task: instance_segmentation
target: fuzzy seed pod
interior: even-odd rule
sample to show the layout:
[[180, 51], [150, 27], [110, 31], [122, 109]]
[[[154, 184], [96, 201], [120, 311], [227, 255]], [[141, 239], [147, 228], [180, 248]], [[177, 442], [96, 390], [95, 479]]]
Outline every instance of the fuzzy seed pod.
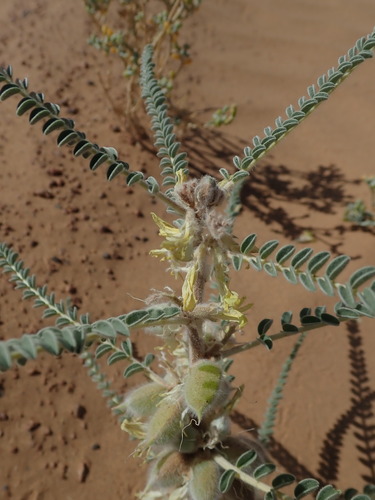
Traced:
[[220, 470], [217, 464], [212, 460], [206, 459], [195, 464], [192, 468], [192, 475], [189, 484], [189, 490], [192, 500], [218, 500], [220, 496], [218, 485], [220, 476]]
[[181, 407], [178, 401], [174, 402], [169, 400], [163, 400], [159, 405], [147, 426], [147, 433], [145, 442], [146, 446], [157, 445], [167, 446], [166, 445], [177, 447], [182, 438], [181, 419]]
[[189, 472], [189, 460], [182, 454], [176, 451], [172, 451], [161, 457], [152, 470], [149, 482], [158, 487], [161, 488], [179, 487], [183, 485]]
[[217, 363], [207, 360], [201, 360], [192, 365], [188, 374], [185, 379], [184, 388], [185, 401], [189, 408], [198, 418], [198, 423], [206, 412], [214, 407], [216, 403], [220, 401], [223, 394], [223, 373], [221, 368]]
[[141, 386], [132, 391], [126, 398], [124, 402], [124, 406], [127, 412], [133, 416], [140, 417], [149, 417], [153, 415], [157, 408], [157, 404], [161, 401], [163, 392], [167, 390], [158, 383], [152, 382]]

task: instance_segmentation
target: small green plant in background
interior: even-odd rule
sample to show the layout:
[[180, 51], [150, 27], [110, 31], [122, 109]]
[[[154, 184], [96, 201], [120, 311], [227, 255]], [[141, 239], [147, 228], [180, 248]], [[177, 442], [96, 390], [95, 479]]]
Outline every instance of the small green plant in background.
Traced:
[[[177, 108], [174, 104], [172, 98], [174, 83], [184, 66], [191, 62], [190, 48], [188, 44], [181, 41], [181, 29], [186, 19], [198, 10], [203, 0], [162, 0], [155, 2], [148, 0], [84, 0], [85, 6], [93, 21], [97, 32], [89, 37], [89, 44], [101, 51], [117, 56], [123, 64], [123, 74], [126, 83], [125, 90], [125, 103], [123, 108], [114, 104], [111, 95], [111, 89], [102, 82], [114, 110], [125, 117], [128, 130], [136, 137], [143, 133], [142, 118], [142, 100], [140, 95], [138, 82], [140, 74], [141, 57], [143, 48], [147, 43], [153, 45], [156, 76], [162, 91], [168, 95], [169, 105], [172, 109], [174, 121], [182, 125], [197, 126], [196, 112]], [[236, 105], [231, 105], [218, 109], [206, 125], [216, 127], [229, 124], [233, 121], [236, 113]], [[112, 22], [119, 28], [112, 28]]]
[[221, 108], [217, 109], [213, 114], [211, 119], [207, 123], [208, 126], [220, 127], [221, 126], [230, 124], [234, 119], [236, 115], [237, 111], [237, 106], [233, 104], [231, 105], [226, 105]]
[[369, 186], [371, 199], [370, 204], [370, 210], [363, 200], [357, 200], [354, 202], [347, 205], [345, 209], [344, 218], [345, 221], [351, 222], [357, 225], [365, 227], [375, 227], [375, 176], [364, 177], [364, 182]]
[[[4, 243], [0, 247], [0, 264], [25, 299], [33, 299], [36, 306], [44, 308], [43, 317], [57, 317], [55, 326], [43, 328], [38, 332], [0, 342], [0, 370], [8, 370], [16, 363], [22, 365], [43, 351], [57, 356], [66, 351], [80, 354], [92, 378], [121, 422], [121, 428], [138, 441], [136, 453], [150, 463], [150, 471], [144, 491], [137, 496], [141, 499], [197, 500], [244, 499], [262, 495], [267, 500], [298, 500], [312, 494], [319, 500], [333, 500], [341, 495], [341, 491], [331, 485], [321, 486], [317, 480], [307, 477], [297, 482], [293, 473], [277, 473], [276, 467], [267, 457], [265, 449], [274, 431], [275, 417], [292, 364], [309, 331], [363, 317], [375, 318], [375, 266], [366, 266], [354, 271], [344, 284], [339, 278], [351, 259], [344, 255], [334, 257], [327, 251], [315, 252], [310, 248], [297, 249], [292, 243], [281, 246], [277, 240], [258, 243], [257, 234], [250, 234], [239, 244], [233, 232], [238, 202], [238, 186], [247, 178], [257, 161], [316, 109], [351, 72], [356, 66], [372, 56], [375, 40], [374, 32], [364, 37], [329, 71], [308, 88], [308, 97], [299, 98], [298, 107], [288, 106], [285, 117], [277, 117], [274, 127], [265, 127], [263, 136], [255, 136], [242, 155], [233, 157], [234, 173], [222, 167], [219, 180], [207, 175], [197, 179], [189, 176], [188, 157], [177, 140], [167, 106], [165, 92], [160, 86], [153, 61], [154, 46], [148, 44], [142, 53], [140, 82], [147, 112], [150, 116], [161, 169], [161, 178], [147, 177], [120, 159], [114, 148], [98, 146], [77, 129], [71, 119], [60, 117], [58, 105], [45, 101], [43, 93], [29, 92], [27, 80], [14, 79], [11, 67], [0, 69], [0, 101], [18, 94], [17, 115], [29, 114], [30, 125], [43, 120], [43, 134], [58, 131], [57, 144], [71, 146], [74, 156], [87, 157], [91, 171], [105, 165], [107, 180], [123, 175], [128, 186], [138, 185], [164, 204], [172, 220], [167, 222], [161, 214], [151, 214], [163, 240], [159, 248], [152, 250], [152, 256], [165, 262], [169, 270], [181, 283], [180, 289], [160, 288], [145, 299], [146, 307], [114, 317], [91, 322], [87, 313], [78, 317], [77, 310], [36, 284], [36, 279], [23, 265], [16, 252]], [[236, 386], [231, 370], [234, 357], [247, 350], [263, 348], [264, 356], [281, 338], [296, 336], [296, 342], [283, 368], [272, 395], [264, 422], [259, 430], [260, 443], [231, 435], [231, 412], [246, 388]], [[277, 326], [269, 317], [259, 320], [257, 339], [241, 344], [235, 338], [246, 326], [252, 298], [240, 297], [230, 279], [232, 269], [258, 271], [305, 288], [311, 292], [320, 292], [337, 300], [331, 312], [324, 306], [284, 312]], [[122, 397], [113, 390], [96, 361], [106, 355], [108, 364], [123, 363], [125, 378], [139, 372], [145, 376], [145, 383]], [[140, 358], [136, 353], [132, 339], [133, 331], [145, 328], [160, 340], [159, 349]], [[375, 486], [366, 485], [362, 495], [352, 488], [346, 492], [346, 499], [369, 500], [374, 498]]]

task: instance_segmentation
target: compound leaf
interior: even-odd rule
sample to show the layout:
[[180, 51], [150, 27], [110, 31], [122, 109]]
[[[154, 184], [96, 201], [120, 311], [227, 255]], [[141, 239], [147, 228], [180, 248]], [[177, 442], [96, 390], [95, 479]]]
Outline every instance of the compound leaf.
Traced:
[[336, 257], [331, 261], [327, 267], [326, 271], [326, 275], [329, 279], [334, 280], [343, 270], [348, 264], [350, 261], [350, 257], [349, 257], [345, 255], [341, 255], [337, 257]]
[[257, 459], [257, 453], [255, 450], [251, 449], [242, 454], [237, 460], [235, 464], [236, 467], [240, 469], [247, 467]]
[[140, 363], [136, 362], [134, 363], [133, 363], [126, 368], [123, 374], [123, 375], [125, 378], [129, 378], [131, 376], [144, 370], [144, 366]]
[[272, 485], [274, 489], [279, 489], [288, 485], [292, 484], [296, 479], [294, 475], [287, 473], [282, 473], [275, 477], [272, 481]]
[[341, 493], [340, 491], [336, 489], [331, 485], [326, 485], [319, 491], [316, 497], [316, 500], [333, 500], [339, 497]]
[[105, 337], [112, 339], [116, 339], [116, 332], [110, 322], [106, 320], [100, 320], [96, 322], [92, 325], [93, 332], [94, 331]]
[[320, 484], [319, 483], [316, 479], [310, 478], [306, 478], [298, 483], [295, 488], [294, 491], [294, 495], [296, 500], [299, 500], [305, 496], [306, 496], [314, 491], [319, 488]]
[[350, 286], [354, 289], [356, 289], [364, 283], [375, 276], [375, 266], [366, 266], [354, 272], [351, 276], [349, 280]]
[[262, 477], [266, 476], [270, 474], [275, 471], [276, 467], [274, 464], [270, 463], [266, 463], [259, 466], [255, 469], [253, 473], [253, 477], [258, 480]]
[[219, 482], [219, 489], [221, 493], [226, 493], [231, 487], [235, 478], [236, 474], [235, 470], [229, 469], [224, 472], [221, 476]]

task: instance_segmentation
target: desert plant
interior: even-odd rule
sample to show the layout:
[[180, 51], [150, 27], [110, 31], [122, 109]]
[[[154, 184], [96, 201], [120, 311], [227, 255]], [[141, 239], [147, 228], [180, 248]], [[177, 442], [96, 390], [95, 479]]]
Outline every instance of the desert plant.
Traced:
[[364, 181], [368, 186], [370, 190], [370, 198], [371, 196], [370, 208], [368, 208], [365, 202], [360, 199], [348, 204], [345, 208], [344, 216], [344, 220], [356, 224], [360, 226], [367, 227], [375, 226], [375, 215], [374, 211], [375, 207], [375, 176], [364, 177]]
[[[111, 54], [119, 58], [123, 65], [123, 76], [126, 82], [125, 91], [125, 102], [123, 107], [114, 104], [111, 95], [111, 88], [102, 82], [113, 109], [125, 117], [127, 127], [135, 138], [143, 131], [142, 118], [142, 102], [138, 82], [140, 73], [142, 49], [146, 44], [151, 44], [154, 50], [155, 71], [158, 82], [161, 88], [169, 98], [169, 107], [173, 107], [174, 120], [186, 126], [188, 123], [197, 125], [197, 118], [193, 117], [194, 111], [180, 110], [173, 104], [172, 95], [175, 80], [185, 65], [191, 63], [190, 49], [189, 45], [180, 41], [180, 32], [186, 19], [194, 13], [200, 5], [202, 0], [165, 0], [158, 2], [152, 2], [148, 0], [134, 0], [130, 1], [118, 0], [83, 0], [96, 28], [97, 33], [91, 35], [88, 41], [90, 45], [107, 54]], [[236, 112], [236, 105], [222, 107], [214, 112], [207, 125], [216, 127], [228, 124], [234, 119]], [[114, 22], [117, 28], [112, 27]]]
[[[332, 500], [342, 493], [332, 485], [321, 486], [317, 480], [307, 477], [295, 484], [296, 478], [290, 473], [274, 474], [269, 481], [262, 479], [276, 471], [261, 444], [231, 436], [230, 414], [244, 388], [235, 386], [230, 370], [233, 355], [264, 345], [268, 350], [283, 337], [297, 336], [297, 342], [285, 363], [260, 432], [260, 439], [266, 444], [272, 434], [277, 408], [294, 358], [309, 331], [367, 316], [375, 318], [375, 267], [365, 266], [353, 272], [345, 284], [339, 278], [351, 259], [344, 255], [333, 257], [327, 250], [315, 253], [309, 248], [297, 249], [292, 243], [280, 247], [276, 239], [256, 245], [257, 235], [251, 233], [239, 245], [232, 232], [238, 198], [238, 185], [247, 177], [258, 160], [300, 123], [364, 60], [371, 57], [375, 42], [375, 31], [360, 40], [338, 62], [338, 67], [330, 70], [308, 89], [308, 97], [300, 98], [297, 109], [290, 105], [286, 110], [286, 118], [277, 117], [274, 128], [266, 127], [263, 137], [255, 136], [252, 147], [245, 147], [243, 156], [234, 156], [235, 173], [220, 168], [221, 181], [207, 175], [199, 179], [189, 177], [187, 154], [182, 151], [167, 112], [166, 98], [155, 76], [152, 45], [144, 47], [141, 68], [141, 88], [151, 122], [161, 168], [162, 182], [131, 169], [127, 163], [119, 159], [115, 148], [97, 146], [77, 129], [73, 121], [59, 116], [59, 105], [45, 101], [43, 93], [29, 92], [27, 80], [14, 79], [11, 66], [0, 70], [0, 79], [4, 84], [0, 91], [2, 101], [13, 95], [22, 96], [17, 106], [17, 115], [29, 112], [30, 125], [46, 119], [42, 130], [45, 135], [59, 129], [57, 144], [73, 146], [73, 155], [88, 157], [91, 171], [105, 164], [108, 181], [124, 174], [128, 186], [139, 185], [162, 202], [174, 219], [171, 224], [152, 212], [152, 217], [164, 240], [159, 248], [152, 251], [152, 255], [166, 262], [171, 273], [182, 282], [180, 290], [165, 289], [154, 291], [145, 301], [147, 307], [91, 323], [87, 314], [78, 317], [76, 308], [70, 306], [68, 301], [57, 301], [45, 286], [39, 287], [14, 250], [3, 243], [0, 247], [0, 263], [17, 289], [23, 290], [23, 298], [34, 300], [35, 306], [44, 308], [43, 317], [56, 317], [56, 325], [0, 343], [0, 370], [8, 370], [16, 363], [22, 365], [42, 351], [58, 356], [64, 351], [80, 353], [91, 376], [121, 421], [121, 428], [139, 441], [136, 452], [152, 464], [146, 488], [138, 497], [147, 500], [158, 498], [204, 500], [246, 498], [261, 494], [267, 499], [299, 499], [314, 492], [317, 500]], [[327, 312], [326, 306], [302, 309], [296, 322], [291, 311], [284, 312], [275, 333], [269, 333], [274, 321], [266, 317], [259, 322], [257, 339], [239, 344], [234, 337], [247, 323], [247, 312], [251, 305], [232, 288], [229, 272], [232, 267], [236, 270], [251, 268], [315, 292], [338, 298], [333, 311]], [[142, 372], [148, 382], [122, 397], [112, 390], [96, 360], [106, 355], [108, 364], [125, 363], [124, 378]], [[140, 359], [136, 354], [132, 340], [132, 331], [146, 328], [160, 339], [160, 349]], [[350, 489], [345, 497], [367, 500], [374, 496], [374, 487], [369, 484], [361, 495]], [[283, 488], [294, 484], [287, 494]]]

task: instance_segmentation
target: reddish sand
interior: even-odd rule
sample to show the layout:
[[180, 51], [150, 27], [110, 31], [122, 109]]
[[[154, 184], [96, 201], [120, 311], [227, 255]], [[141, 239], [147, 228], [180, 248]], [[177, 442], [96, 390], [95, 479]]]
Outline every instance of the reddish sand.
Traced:
[[[61, 297], [69, 295], [82, 313], [90, 311], [92, 320], [118, 315], [141, 306], [137, 298], [146, 298], [151, 288], [171, 283], [161, 263], [147, 255], [160, 241], [149, 215], [150, 209], [162, 215], [164, 209], [141, 190], [127, 188], [120, 179], [107, 184], [103, 171], [90, 172], [84, 159], [73, 159], [67, 148], [56, 149], [53, 136], [43, 137], [39, 124], [30, 128], [25, 117], [15, 117], [16, 97], [0, 105], [0, 186], [1, 240], [13, 245], [41, 283]], [[176, 90], [178, 105], [199, 111], [234, 102], [238, 105], [238, 118], [217, 136], [203, 130], [183, 139], [195, 171], [213, 173], [221, 166], [232, 168], [231, 158], [290, 105], [360, 37], [372, 30], [375, 16], [374, 0], [338, 1], [294, 0], [233, 1], [205, 0], [197, 13], [187, 22], [182, 36], [190, 43], [193, 61], [180, 76]], [[131, 456], [134, 443], [130, 442], [86, 373], [79, 358], [68, 354], [57, 359], [47, 355], [0, 376], [0, 498], [23, 500], [133, 499], [145, 482], [145, 467]], [[344, 205], [358, 198], [369, 201], [368, 190], [360, 178], [374, 173], [375, 143], [372, 132], [375, 126], [375, 61], [369, 61], [356, 70], [331, 99], [260, 163], [244, 192], [244, 209], [238, 219], [236, 233], [239, 238], [256, 231], [260, 241], [276, 238], [284, 243], [297, 239], [306, 228], [314, 233], [313, 250], [330, 249], [334, 254], [345, 253], [353, 258], [351, 270], [373, 262], [374, 233], [343, 222]], [[374, 426], [375, 338], [370, 320], [364, 319], [350, 329], [345, 325], [311, 333], [295, 363], [281, 408], [271, 452], [273, 459], [299, 477], [315, 477], [344, 489], [352, 485], [361, 489], [366, 482], [375, 482]], [[85, 44], [92, 27], [80, 1], [2, 0], [0, 4], [0, 64], [12, 64], [17, 77], [29, 76], [32, 89], [45, 92], [47, 99], [62, 105], [62, 116], [73, 116], [79, 128], [98, 144], [117, 147], [122, 159], [157, 176], [157, 161], [137, 144], [132, 146], [123, 123], [114, 115], [100, 83], [99, 74], [112, 85], [113, 99], [122, 99], [123, 85], [119, 64]], [[234, 416], [234, 431], [247, 433], [260, 424], [271, 389], [294, 339], [279, 341], [271, 353], [260, 347], [237, 357], [234, 369], [238, 383], [246, 382], [246, 390]], [[327, 302], [325, 297], [250, 270], [233, 275], [237, 289], [255, 303], [242, 339], [255, 339], [257, 323], [264, 317], [278, 318], [285, 309], [295, 311]], [[0, 284], [0, 338], [4, 339], [34, 332], [46, 324], [4, 277]], [[117, 389], [123, 392], [141, 380], [140, 376], [125, 382], [120, 365], [107, 369]], [[148, 352], [155, 340], [140, 331], [136, 338], [140, 353]]]

